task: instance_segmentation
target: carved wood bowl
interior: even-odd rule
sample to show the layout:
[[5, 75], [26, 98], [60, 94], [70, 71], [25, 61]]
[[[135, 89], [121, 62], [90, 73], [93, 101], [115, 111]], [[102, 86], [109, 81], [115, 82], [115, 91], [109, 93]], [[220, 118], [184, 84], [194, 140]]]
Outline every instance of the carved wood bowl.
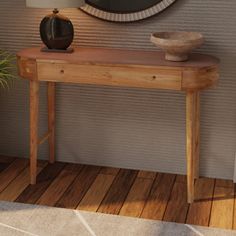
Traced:
[[156, 32], [151, 35], [151, 42], [162, 49], [166, 52], [165, 57], [166, 60], [170, 61], [174, 61], [178, 62], [183, 61], [187, 61], [189, 57], [190, 52], [195, 49], [199, 47], [203, 44], [204, 40], [203, 36], [201, 33], [195, 32]]

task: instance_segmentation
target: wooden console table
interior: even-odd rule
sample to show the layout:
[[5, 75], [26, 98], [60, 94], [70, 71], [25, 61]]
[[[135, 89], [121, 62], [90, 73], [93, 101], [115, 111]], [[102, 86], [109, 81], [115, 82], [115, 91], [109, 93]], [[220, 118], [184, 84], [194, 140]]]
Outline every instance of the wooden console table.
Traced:
[[[219, 73], [219, 60], [211, 56], [199, 54], [192, 54], [189, 61], [185, 62], [169, 62], [164, 60], [164, 53], [155, 51], [140, 51], [94, 48], [77, 48], [73, 54], [42, 53], [39, 48], [32, 48], [23, 50], [17, 54], [18, 59], [19, 75], [23, 78], [30, 80], [30, 170], [31, 184], [36, 184], [37, 158], [38, 146], [48, 139], [49, 143], [50, 155], [49, 160], [52, 164], [55, 160], [55, 87], [56, 82], [74, 83], [103, 85], [144, 88], [161, 89], [167, 89], [179, 91], [184, 91], [186, 94], [186, 125], [187, 183], [188, 203], [194, 202], [194, 180], [199, 177], [199, 147], [200, 109], [200, 91], [211, 87], [217, 84]], [[38, 125], [39, 81], [44, 81], [48, 82], [48, 133], [41, 139], [38, 138]]]

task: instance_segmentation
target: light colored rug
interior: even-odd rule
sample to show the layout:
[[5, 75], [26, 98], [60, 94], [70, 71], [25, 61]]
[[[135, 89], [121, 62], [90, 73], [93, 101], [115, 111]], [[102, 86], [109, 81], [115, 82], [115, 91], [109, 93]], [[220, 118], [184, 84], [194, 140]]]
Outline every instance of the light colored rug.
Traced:
[[224, 230], [188, 225], [179, 224], [156, 221], [139, 219], [135, 218], [117, 216], [94, 213], [64, 209], [14, 203], [4, 202], [0, 202], [0, 235], [3, 236], [70, 236], [236, 236], [236, 232]]

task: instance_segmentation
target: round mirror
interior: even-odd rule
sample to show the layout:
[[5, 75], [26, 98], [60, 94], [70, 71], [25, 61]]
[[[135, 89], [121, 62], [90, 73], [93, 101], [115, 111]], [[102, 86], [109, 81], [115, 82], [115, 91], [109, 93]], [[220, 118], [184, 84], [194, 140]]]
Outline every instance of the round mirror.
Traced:
[[128, 22], [141, 20], [149, 17], [161, 12], [175, 2], [177, 0], [86, 0], [86, 5], [80, 8], [89, 14], [101, 19], [110, 21], [121, 22]]

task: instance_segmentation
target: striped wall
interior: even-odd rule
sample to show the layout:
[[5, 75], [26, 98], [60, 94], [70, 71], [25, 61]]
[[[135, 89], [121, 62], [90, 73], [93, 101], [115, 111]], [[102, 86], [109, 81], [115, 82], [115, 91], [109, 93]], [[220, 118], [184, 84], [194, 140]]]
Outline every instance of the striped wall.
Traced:
[[[185, 98], [183, 93], [168, 91], [77, 85], [61, 85], [57, 85], [57, 96], [56, 149], [57, 159], [63, 161], [152, 170], [175, 173], [185, 173]], [[217, 89], [202, 92], [201, 111], [201, 174], [208, 177], [232, 178], [234, 169], [234, 159], [236, 148], [236, 29], [235, 0], [220, 1], [216, 0], [178, 0], [174, 5], [159, 15], [140, 22], [124, 24], [110, 23], [96, 19], [76, 9], [64, 10], [63, 13], [70, 17], [74, 23], [76, 31], [74, 46], [108, 47], [157, 50], [149, 41], [150, 34], [155, 31], [180, 30], [190, 30], [202, 32], [206, 38], [206, 44], [198, 51], [218, 56], [221, 60], [221, 80]], [[19, 156], [28, 156], [29, 130], [29, 103], [28, 82], [19, 80], [10, 91], [0, 91], [0, 154]], [[0, 0], [0, 48], [4, 48], [14, 52], [26, 47], [39, 46], [38, 24], [43, 16], [47, 14], [48, 10], [26, 9], [23, 0]], [[47, 128], [46, 97], [45, 85], [42, 83], [40, 109], [40, 133], [43, 134]], [[47, 143], [40, 148], [39, 155], [42, 159], [48, 158]]]

